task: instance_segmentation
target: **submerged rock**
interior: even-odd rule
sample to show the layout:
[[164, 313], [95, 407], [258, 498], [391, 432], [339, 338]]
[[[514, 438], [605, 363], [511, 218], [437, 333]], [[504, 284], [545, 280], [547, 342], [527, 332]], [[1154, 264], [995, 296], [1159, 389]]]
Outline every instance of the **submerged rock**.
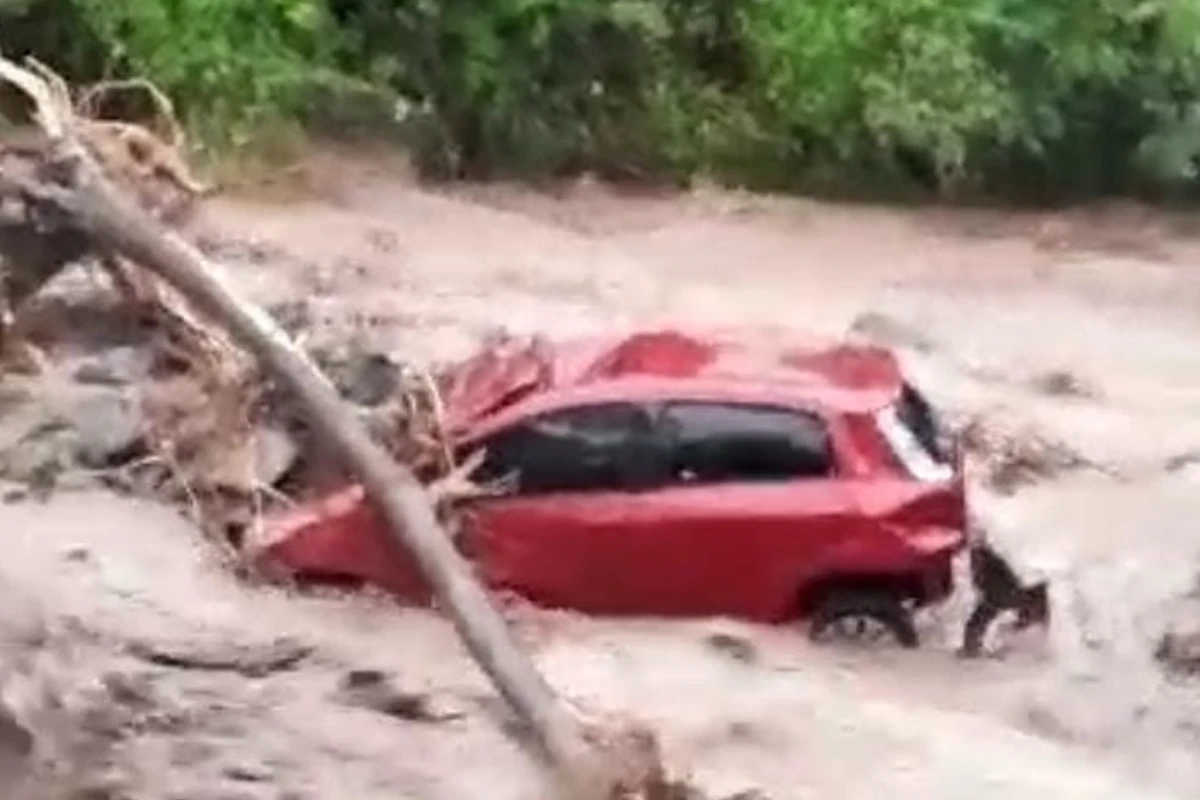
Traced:
[[74, 447], [77, 461], [85, 467], [102, 468], [128, 459], [141, 444], [144, 427], [144, 414], [140, 396], [136, 391], [129, 389], [81, 385], [64, 400], [63, 416], [73, 429], [76, 440]]
[[155, 356], [149, 349], [135, 346], [120, 346], [90, 355], [80, 360], [75, 367], [72, 374], [75, 380], [81, 383], [114, 386], [121, 386], [133, 384], [149, 377]]
[[1200, 630], [1181, 632], [1169, 630], [1161, 636], [1154, 652], [1154, 658], [1165, 670], [1178, 675], [1191, 676], [1200, 675]]
[[849, 333], [865, 339], [873, 344], [891, 347], [905, 347], [925, 354], [935, 349], [934, 340], [917, 326], [883, 312], [869, 311], [856, 316], [849, 328]]
[[322, 351], [314, 354], [318, 363], [345, 398], [356, 405], [373, 407], [386, 403], [401, 387], [402, 373], [401, 366], [384, 353], [353, 347], [347, 347], [336, 352]]

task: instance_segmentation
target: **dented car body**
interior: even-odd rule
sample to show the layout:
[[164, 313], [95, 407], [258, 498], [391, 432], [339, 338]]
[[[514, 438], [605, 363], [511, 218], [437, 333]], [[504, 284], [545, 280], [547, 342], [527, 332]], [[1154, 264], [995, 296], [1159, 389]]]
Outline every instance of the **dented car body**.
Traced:
[[[630, 335], [491, 347], [445, 372], [442, 382], [448, 432], [459, 456], [483, 447], [488, 454], [475, 480], [515, 477], [514, 491], [469, 504], [459, 542], [489, 587], [517, 593], [539, 604], [599, 614], [726, 615], [776, 622], [809, 615], [830, 597], [850, 589], [885, 594], [909, 606], [938, 602], [951, 591], [951, 559], [965, 544], [966, 510], [962, 471], [927, 402], [904, 378], [892, 353], [878, 348], [815, 341], [799, 343], [654, 330]], [[360, 488], [352, 487], [275, 519], [260, 561], [304, 578], [353, 580], [373, 584], [414, 602], [430, 596], [411, 559], [392, 545]]]

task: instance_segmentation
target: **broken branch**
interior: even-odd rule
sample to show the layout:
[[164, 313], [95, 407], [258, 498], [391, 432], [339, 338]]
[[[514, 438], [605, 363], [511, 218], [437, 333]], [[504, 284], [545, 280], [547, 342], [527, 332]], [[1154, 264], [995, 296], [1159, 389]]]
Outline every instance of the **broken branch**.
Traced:
[[99, 121], [98, 103], [101, 98], [114, 93], [135, 90], [143, 91], [149, 96], [160, 118], [165, 122], [170, 134], [166, 141], [167, 145], [178, 150], [184, 146], [185, 137], [172, 102], [153, 82], [143, 78], [130, 78], [128, 79], [102, 81], [87, 88], [81, 95], [75, 106], [76, 115]]
[[547, 684], [509, 635], [505, 623], [436, 519], [425, 490], [412, 474], [377, 447], [347, 410], [331, 384], [263, 311], [242, 301], [215, 266], [194, 248], [111, 192], [99, 176], [81, 176], [77, 190], [61, 209], [107, 247], [150, 269], [220, 323], [241, 343], [256, 355], [278, 382], [293, 392], [307, 412], [314, 434], [350, 468], [383, 514], [398, 545], [411, 552], [458, 629], [472, 655], [519, 714], [537, 731], [550, 757], [565, 767], [580, 757], [584, 748], [574, 725]]

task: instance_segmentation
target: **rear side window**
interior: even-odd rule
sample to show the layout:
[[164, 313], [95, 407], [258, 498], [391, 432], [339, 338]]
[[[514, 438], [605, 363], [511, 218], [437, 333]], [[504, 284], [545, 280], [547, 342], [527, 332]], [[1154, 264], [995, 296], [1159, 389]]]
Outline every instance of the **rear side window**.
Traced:
[[634, 404], [611, 403], [577, 407], [549, 413], [500, 432], [482, 443], [487, 451], [487, 459], [474, 479], [487, 481], [515, 475], [519, 494], [591, 491], [612, 491], [631, 487], [639, 482], [640, 472], [651, 462], [646, 453], [651, 441], [649, 414]]
[[834, 473], [828, 430], [823, 420], [816, 416], [772, 407], [700, 402], [683, 402], [665, 406], [659, 422], [669, 448], [667, 457], [671, 477], [675, 482], [694, 483], [761, 481], [785, 481], [800, 478], [822, 478]]
[[924, 396], [911, 385], [906, 382], [903, 386], [897, 407], [897, 414], [901, 423], [911, 432], [927, 455], [935, 461], [944, 463], [949, 460], [946, 454], [942, 435], [934, 409]]
[[924, 397], [912, 387], [906, 384], [897, 403], [876, 413], [876, 423], [894, 456], [907, 473], [918, 480], [930, 482], [943, 482], [953, 478], [954, 471], [947, 454], [946, 437], [940, 427], [934, 411]]

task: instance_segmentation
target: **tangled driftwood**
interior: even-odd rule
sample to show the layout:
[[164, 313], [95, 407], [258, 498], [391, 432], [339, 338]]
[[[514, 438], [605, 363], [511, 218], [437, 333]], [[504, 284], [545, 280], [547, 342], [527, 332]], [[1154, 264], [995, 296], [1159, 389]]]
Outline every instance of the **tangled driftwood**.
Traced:
[[[145, 270], [173, 294], [154, 298], [162, 323], [177, 326], [196, 353], [211, 355], [209, 367], [248, 364], [229, 344], [231, 340], [254, 356], [263, 372], [295, 398], [316, 438], [354, 474], [381, 512], [396, 543], [412, 555], [459, 632], [469, 652], [532, 733], [571, 798], [652, 796], [660, 799], [677, 793], [664, 777], [654, 737], [638, 726], [586, 724], [562, 702], [516, 643], [503, 620], [440, 523], [426, 487], [371, 440], [325, 377], [267, 314], [243, 300], [226, 279], [220, 267], [167, 228], [150, 197], [134, 188], [123, 190], [123, 181], [160, 177], [163, 170], [187, 191], [202, 189], [182, 170], [171, 170], [162, 150], [145, 146], [153, 134], [87, 117], [87, 102], [75, 103], [65, 82], [51, 70], [32, 60], [22, 67], [0, 58], [0, 79], [20, 89], [34, 103], [34, 119], [41, 133], [39, 142], [0, 145], [0, 253], [4, 270], [26, 289], [23, 298], [7, 295], [5, 321], [11, 322], [20, 302], [69, 263], [88, 257], [111, 263], [118, 258]], [[452, 471], [436, 497], [470, 489], [462, 470]]]
[[[8, 62], [0, 62], [0, 79], [16, 86], [34, 101], [37, 128], [26, 128], [0, 142], [0, 170], [25, 180], [36, 179], [38, 170], [46, 167], [40, 156], [56, 134], [45, 126], [61, 124], [47, 119], [42, 110], [48, 102], [64, 109], [75, 141], [102, 174], [156, 219], [179, 223], [211, 187], [194, 179], [181, 151], [187, 145], [169, 100], [148, 81], [104, 82], [89, 88], [74, 102], [68, 85], [51, 70], [31, 58], [26, 71]], [[69, 264], [91, 256], [131, 304], [149, 313], [178, 340], [183, 350], [199, 355], [230, 362], [230, 348], [219, 343], [221, 336], [194, 316], [185, 304], [151, 274], [130, 267], [117, 252], [96, 252], [77, 231], [58, 229], [53, 236], [30, 227], [31, 220], [18, 206], [0, 214], [0, 244], [6, 258], [0, 280], [0, 348], [25, 368], [39, 369], [43, 357], [23, 336], [21, 313], [33, 296]], [[98, 100], [109, 93], [137, 89], [148, 92], [172, 138], [162, 141], [153, 132], [140, 124], [96, 118]]]

